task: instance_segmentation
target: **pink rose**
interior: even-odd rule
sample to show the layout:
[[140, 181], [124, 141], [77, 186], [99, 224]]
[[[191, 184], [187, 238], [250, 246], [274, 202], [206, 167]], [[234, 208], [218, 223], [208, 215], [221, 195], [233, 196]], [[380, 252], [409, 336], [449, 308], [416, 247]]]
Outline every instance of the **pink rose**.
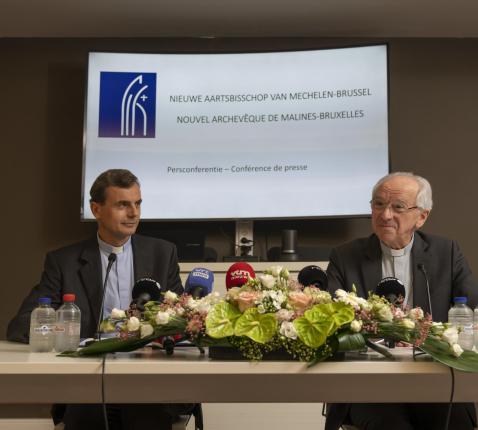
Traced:
[[289, 300], [289, 302], [294, 309], [297, 310], [302, 311], [309, 307], [312, 303], [313, 299], [310, 295], [307, 295], [302, 292], [294, 291], [296, 292], [290, 292], [288, 296]]
[[240, 311], [243, 312], [246, 310], [255, 306], [255, 303], [258, 298], [258, 292], [243, 291], [236, 296], [236, 300]]

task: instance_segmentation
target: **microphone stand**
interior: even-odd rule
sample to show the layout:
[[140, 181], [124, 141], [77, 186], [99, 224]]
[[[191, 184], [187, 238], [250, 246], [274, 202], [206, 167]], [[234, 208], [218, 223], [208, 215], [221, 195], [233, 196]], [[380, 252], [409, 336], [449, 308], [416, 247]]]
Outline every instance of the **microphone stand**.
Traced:
[[98, 320], [97, 327], [96, 336], [97, 340], [101, 340], [101, 335], [100, 328], [104, 313], [104, 308], [103, 310], [104, 304], [106, 291], [108, 278], [113, 264], [116, 260], [116, 255], [115, 253], [111, 253], [108, 257], [108, 265], [106, 271], [105, 278], [103, 286], [102, 300], [101, 303], [100, 312]]
[[427, 292], [427, 296], [429, 308], [430, 315], [432, 318], [433, 321], [433, 314], [432, 310], [431, 301], [430, 291], [429, 282], [426, 269], [424, 264], [418, 264], [418, 268], [423, 274], [426, 282]]

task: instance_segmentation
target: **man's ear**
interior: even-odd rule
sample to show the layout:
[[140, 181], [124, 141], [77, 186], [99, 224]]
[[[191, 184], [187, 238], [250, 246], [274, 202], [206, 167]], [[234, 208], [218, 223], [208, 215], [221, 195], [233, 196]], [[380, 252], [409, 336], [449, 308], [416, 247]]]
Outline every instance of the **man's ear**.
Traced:
[[417, 230], [422, 227], [425, 223], [430, 213], [430, 211], [428, 210], [422, 210], [417, 221], [415, 225], [415, 227]]
[[101, 210], [102, 205], [99, 203], [93, 201], [91, 202], [90, 203], [90, 207], [91, 211], [96, 219], [100, 218]]

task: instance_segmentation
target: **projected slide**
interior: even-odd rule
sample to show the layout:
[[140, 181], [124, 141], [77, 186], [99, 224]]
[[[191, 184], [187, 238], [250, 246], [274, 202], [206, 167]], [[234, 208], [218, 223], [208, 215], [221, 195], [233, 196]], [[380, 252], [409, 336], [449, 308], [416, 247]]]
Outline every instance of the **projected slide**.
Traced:
[[83, 218], [92, 218], [88, 203], [90, 186], [99, 173], [110, 168], [128, 168], [140, 178], [143, 200], [142, 219], [245, 219], [358, 215], [369, 213], [370, 190], [377, 179], [388, 173], [387, 53], [385, 45], [364, 47], [308, 51], [242, 54], [137, 54], [91, 53], [89, 59], [84, 158]]

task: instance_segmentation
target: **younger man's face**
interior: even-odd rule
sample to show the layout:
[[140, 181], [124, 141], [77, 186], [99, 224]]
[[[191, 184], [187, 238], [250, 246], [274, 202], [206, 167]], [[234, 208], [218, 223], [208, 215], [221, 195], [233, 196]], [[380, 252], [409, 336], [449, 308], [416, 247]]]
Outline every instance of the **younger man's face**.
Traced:
[[91, 202], [91, 210], [97, 221], [98, 225], [98, 233], [101, 239], [107, 243], [114, 246], [122, 246], [136, 230], [140, 219], [141, 205], [141, 193], [139, 185], [135, 184], [129, 188], [123, 188], [112, 186], [106, 188], [105, 195], [105, 203]]

